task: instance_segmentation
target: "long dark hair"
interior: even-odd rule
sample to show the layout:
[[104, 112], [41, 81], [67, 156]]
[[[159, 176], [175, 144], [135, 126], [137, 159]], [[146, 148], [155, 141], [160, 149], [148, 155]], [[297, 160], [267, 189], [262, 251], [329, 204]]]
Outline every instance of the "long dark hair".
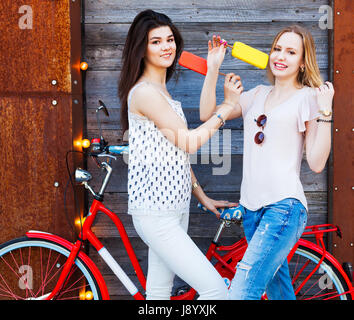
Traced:
[[148, 42], [148, 35], [149, 31], [155, 28], [168, 25], [173, 33], [176, 44], [176, 56], [172, 65], [167, 70], [166, 77], [166, 81], [169, 81], [175, 70], [177, 62], [183, 49], [183, 40], [181, 35], [177, 28], [173, 24], [170, 18], [164, 14], [149, 9], [139, 13], [134, 19], [129, 29], [124, 48], [122, 58], [122, 62], [123, 64], [118, 86], [118, 94], [121, 105], [121, 122], [123, 133], [129, 128], [128, 120], [127, 103], [128, 93], [142, 75], [144, 70], [144, 57]]

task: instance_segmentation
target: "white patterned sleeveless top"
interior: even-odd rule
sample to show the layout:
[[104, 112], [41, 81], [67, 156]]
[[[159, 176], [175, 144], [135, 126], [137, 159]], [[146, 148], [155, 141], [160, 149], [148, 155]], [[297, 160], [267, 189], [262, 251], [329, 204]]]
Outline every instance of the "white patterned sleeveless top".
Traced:
[[[145, 82], [140, 82], [133, 87], [130, 91], [128, 97], [129, 145], [128, 182], [128, 213], [134, 215], [134, 214], [147, 215], [158, 215], [175, 214], [189, 212], [191, 193], [191, 179], [189, 154], [181, 149], [177, 147], [168, 140], [164, 136], [152, 121], [145, 117], [130, 112], [130, 103], [133, 92], [136, 88]], [[173, 100], [160, 91], [161, 95], [165, 97], [168, 103], [181, 118], [187, 124], [180, 102]]]

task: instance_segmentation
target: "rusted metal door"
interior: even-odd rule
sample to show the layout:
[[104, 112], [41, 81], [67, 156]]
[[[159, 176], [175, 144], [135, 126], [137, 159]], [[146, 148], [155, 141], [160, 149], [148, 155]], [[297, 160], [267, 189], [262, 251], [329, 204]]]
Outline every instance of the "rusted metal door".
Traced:
[[342, 231], [343, 239], [333, 238], [333, 252], [336, 258], [342, 262], [350, 262], [354, 264], [354, 178], [353, 164], [354, 162], [353, 154], [354, 144], [353, 135], [354, 131], [353, 92], [354, 73], [353, 68], [354, 37], [353, 22], [354, 2], [346, 0], [335, 0], [333, 12], [334, 17], [333, 52], [333, 74], [335, 89], [334, 104], [333, 149], [333, 180], [331, 188], [331, 192], [333, 195], [333, 223], [339, 225]]
[[[29, 1], [6, 0], [0, 2], [0, 157], [0, 243], [15, 237], [22, 236], [27, 230], [32, 229], [55, 233], [70, 239], [74, 235], [67, 221], [63, 208], [63, 196], [68, 177], [66, 170], [65, 155], [68, 150], [74, 149], [73, 142], [81, 139], [83, 129], [82, 84], [79, 65], [81, 52], [80, 1], [27, 0]], [[73, 223], [76, 209], [73, 200], [72, 193], [69, 188], [68, 199], [69, 222]], [[82, 157], [75, 155], [74, 164], [82, 164]], [[69, 155], [70, 167], [74, 167], [73, 156]], [[79, 196], [82, 209], [82, 192]]]

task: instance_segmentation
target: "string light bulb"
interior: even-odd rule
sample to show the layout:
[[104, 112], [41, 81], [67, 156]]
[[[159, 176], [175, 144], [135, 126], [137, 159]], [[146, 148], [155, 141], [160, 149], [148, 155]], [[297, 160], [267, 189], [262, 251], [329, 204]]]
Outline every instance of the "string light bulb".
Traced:
[[85, 291], [85, 289], [84, 289], [80, 291], [79, 296], [80, 300], [92, 300], [93, 298], [93, 293], [90, 291]]
[[84, 290], [80, 290], [79, 296], [80, 300], [85, 300], [86, 296], [85, 291]]
[[91, 144], [89, 139], [85, 139], [81, 140], [75, 140], [74, 142], [74, 146], [78, 148], [82, 147], [83, 148], [89, 148]]
[[85, 294], [85, 299], [88, 300], [92, 300], [93, 298], [93, 293], [91, 291], [87, 291]]
[[78, 218], [75, 219], [75, 222], [74, 222], [77, 227], [82, 228], [80, 227], [84, 224], [86, 217], [82, 217], [81, 220], [79, 216]]
[[88, 63], [86, 62], [81, 62], [80, 65], [80, 69], [84, 71], [88, 69]]
[[74, 142], [73, 143], [75, 147], [80, 148], [81, 146], [81, 141], [79, 140], [74, 140]]
[[90, 144], [90, 140], [88, 139], [83, 139], [82, 142], [82, 147], [85, 148], [89, 148], [91, 143]]

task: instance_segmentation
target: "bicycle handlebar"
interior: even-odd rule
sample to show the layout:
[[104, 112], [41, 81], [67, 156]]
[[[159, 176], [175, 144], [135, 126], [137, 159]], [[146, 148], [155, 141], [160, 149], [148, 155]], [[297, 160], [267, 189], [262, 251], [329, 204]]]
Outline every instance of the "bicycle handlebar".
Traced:
[[[244, 210], [243, 206], [239, 205], [235, 207], [231, 207], [217, 208], [220, 214], [220, 219], [223, 220], [229, 221], [235, 223], [240, 223], [242, 219], [242, 215], [244, 214]], [[211, 211], [204, 206], [200, 203], [198, 201], [197, 207], [202, 210], [209, 213], [215, 215], [215, 213]]]
[[[89, 153], [87, 154], [93, 158], [98, 166], [101, 167], [101, 165], [97, 160], [97, 158], [101, 158], [106, 157], [114, 160], [118, 160], [117, 159], [114, 155], [118, 155], [127, 154], [129, 153], [129, 146], [127, 145], [115, 145], [109, 146], [107, 142], [101, 136], [101, 139], [95, 138], [91, 140], [91, 148]], [[111, 159], [110, 161], [109, 159], [109, 165], [110, 163]]]
[[116, 146], [112, 145], [114, 146], [109, 146], [107, 147], [107, 151], [112, 154], [120, 155], [121, 154], [128, 154], [129, 150], [129, 146], [127, 145], [120, 146]]

